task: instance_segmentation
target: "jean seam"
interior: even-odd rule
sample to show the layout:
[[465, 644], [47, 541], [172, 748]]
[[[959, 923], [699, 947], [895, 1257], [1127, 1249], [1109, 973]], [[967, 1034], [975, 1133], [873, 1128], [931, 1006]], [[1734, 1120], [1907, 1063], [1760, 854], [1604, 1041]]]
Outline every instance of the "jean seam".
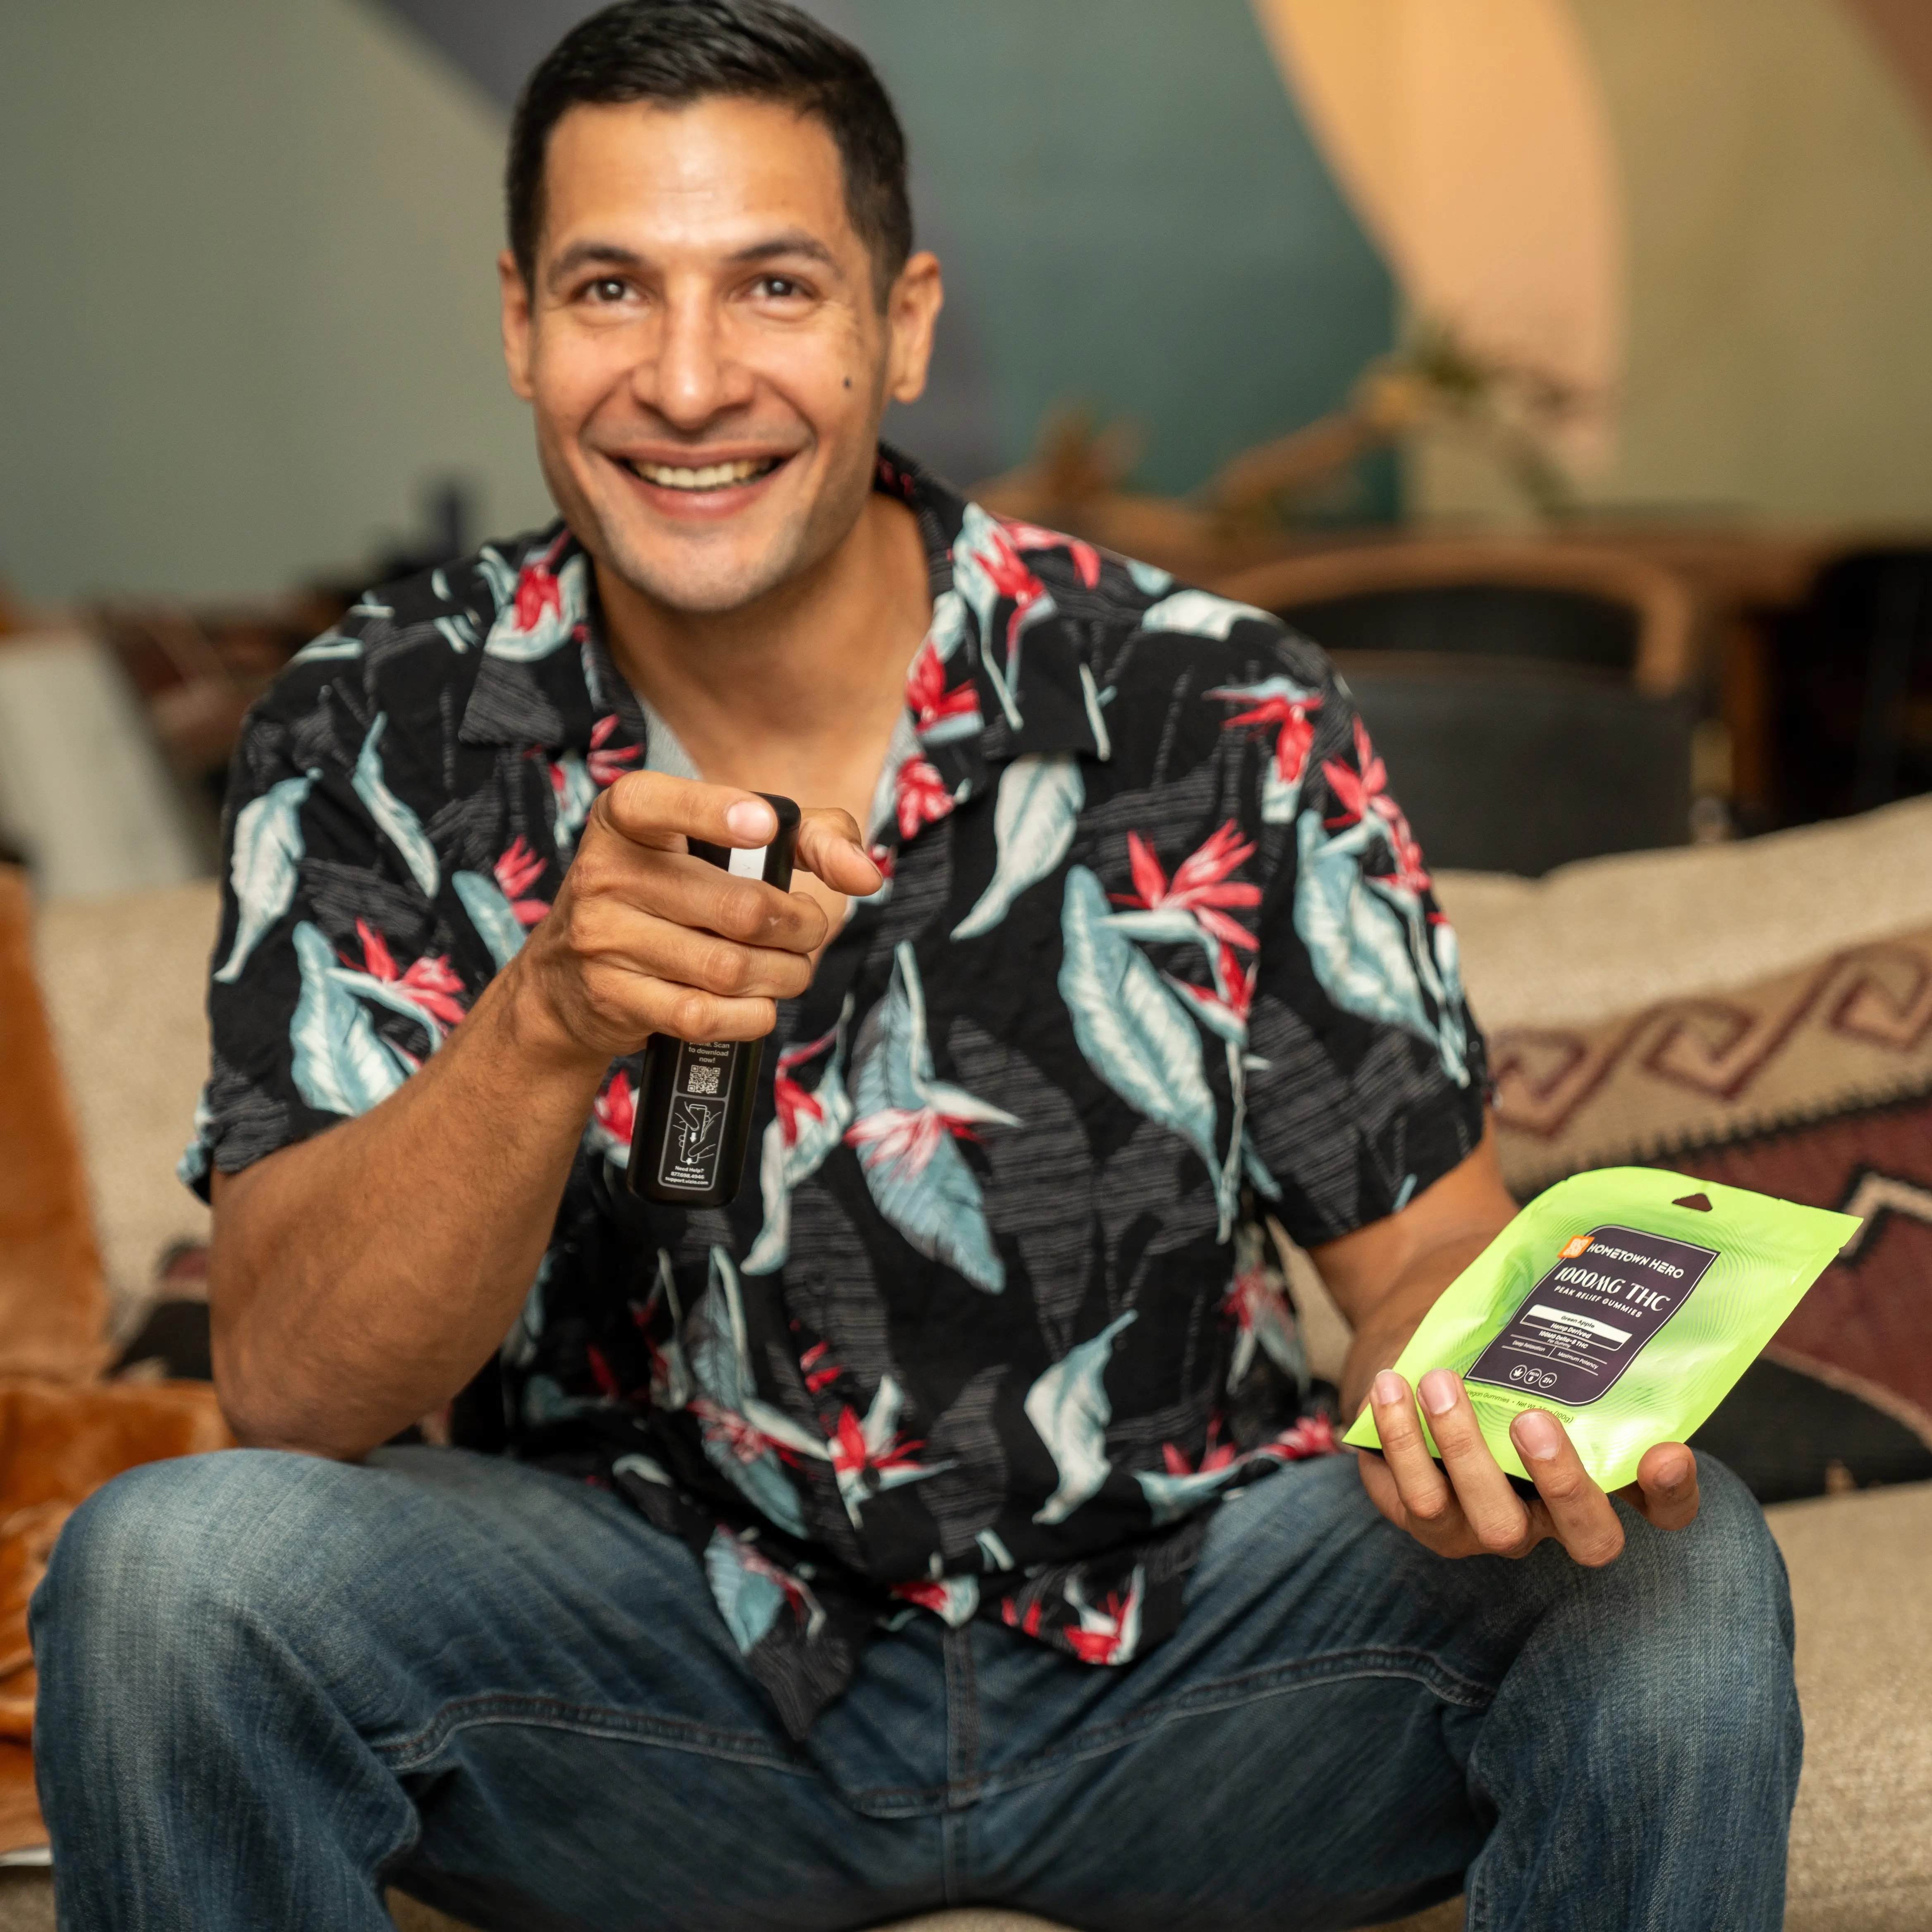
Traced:
[[1076, 1741], [1036, 1754], [1022, 1764], [976, 1778], [965, 1789], [973, 1802], [999, 1796], [1050, 1776], [1065, 1767], [1104, 1756], [1173, 1721], [1334, 1683], [1384, 1677], [1412, 1680], [1444, 1702], [1479, 1710], [1494, 1698], [1495, 1689], [1462, 1678], [1425, 1652], [1372, 1649], [1296, 1662], [1201, 1685], [1144, 1708], [1113, 1724], [1084, 1733]]
[[482, 1726], [522, 1724], [627, 1742], [648, 1743], [807, 1778], [814, 1774], [808, 1767], [772, 1750], [755, 1736], [728, 1732], [690, 1722], [512, 1694], [488, 1694], [456, 1700], [442, 1707], [430, 1723], [404, 1737], [371, 1745], [392, 1773], [400, 1774], [420, 1770], [440, 1755], [458, 1732]]

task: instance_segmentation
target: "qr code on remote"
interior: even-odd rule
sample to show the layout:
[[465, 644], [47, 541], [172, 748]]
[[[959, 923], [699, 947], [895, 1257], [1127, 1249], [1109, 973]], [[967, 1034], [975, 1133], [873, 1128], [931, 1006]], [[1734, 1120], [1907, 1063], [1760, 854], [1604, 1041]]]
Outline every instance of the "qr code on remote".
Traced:
[[716, 1096], [720, 1092], [720, 1070], [715, 1066], [699, 1065], [688, 1067], [685, 1090], [688, 1094], [702, 1096]]

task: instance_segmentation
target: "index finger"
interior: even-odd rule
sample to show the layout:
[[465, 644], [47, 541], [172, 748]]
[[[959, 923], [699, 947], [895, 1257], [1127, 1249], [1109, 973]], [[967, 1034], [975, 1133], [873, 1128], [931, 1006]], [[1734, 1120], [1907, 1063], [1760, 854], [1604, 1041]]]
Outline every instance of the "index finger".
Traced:
[[798, 836], [796, 862], [834, 890], [854, 896], [866, 896], [878, 890], [883, 882], [883, 870], [867, 853], [857, 825], [848, 812], [838, 808], [813, 808], [803, 812]]
[[757, 847], [770, 844], [777, 834], [776, 814], [757, 793], [647, 771], [625, 774], [599, 796], [595, 810], [611, 830], [636, 844], [675, 852], [693, 839], [723, 847]]

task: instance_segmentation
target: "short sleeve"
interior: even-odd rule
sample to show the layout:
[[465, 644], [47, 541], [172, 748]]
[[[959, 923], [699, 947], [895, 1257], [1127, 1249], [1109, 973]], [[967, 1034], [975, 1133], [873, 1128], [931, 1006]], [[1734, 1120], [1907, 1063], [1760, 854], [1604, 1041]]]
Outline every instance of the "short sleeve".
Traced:
[[180, 1177], [206, 1198], [213, 1169], [233, 1173], [279, 1148], [366, 1112], [389, 1095], [434, 1051], [473, 996], [454, 968], [438, 916], [439, 863], [424, 822], [434, 809], [422, 781], [436, 761], [410, 742], [407, 722], [393, 720], [368, 700], [354, 655], [360, 640], [350, 634], [326, 639], [301, 656], [249, 717], [232, 763], [224, 830], [222, 914], [208, 983], [211, 1065]]
[[1272, 860], [1264, 886], [1247, 1042], [1250, 1178], [1297, 1242], [1312, 1246], [1394, 1213], [1474, 1150], [1484, 1130], [1485, 1052], [1462, 989], [1454, 933], [1436, 902], [1424, 856], [1346, 684], [1318, 649], [1291, 634], [1275, 646], [1282, 675], [1262, 681], [1245, 702], [1262, 753], [1256, 778], [1262, 847]]

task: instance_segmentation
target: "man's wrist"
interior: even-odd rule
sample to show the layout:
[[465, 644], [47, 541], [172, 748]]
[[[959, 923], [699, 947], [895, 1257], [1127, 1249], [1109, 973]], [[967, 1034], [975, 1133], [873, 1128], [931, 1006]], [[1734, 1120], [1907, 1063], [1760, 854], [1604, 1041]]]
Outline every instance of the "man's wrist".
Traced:
[[614, 1056], [598, 1047], [585, 1043], [568, 1025], [550, 993], [535, 955], [527, 948], [501, 970], [490, 989], [495, 1023], [509, 1052], [538, 1074], [587, 1082], [595, 1087]]

